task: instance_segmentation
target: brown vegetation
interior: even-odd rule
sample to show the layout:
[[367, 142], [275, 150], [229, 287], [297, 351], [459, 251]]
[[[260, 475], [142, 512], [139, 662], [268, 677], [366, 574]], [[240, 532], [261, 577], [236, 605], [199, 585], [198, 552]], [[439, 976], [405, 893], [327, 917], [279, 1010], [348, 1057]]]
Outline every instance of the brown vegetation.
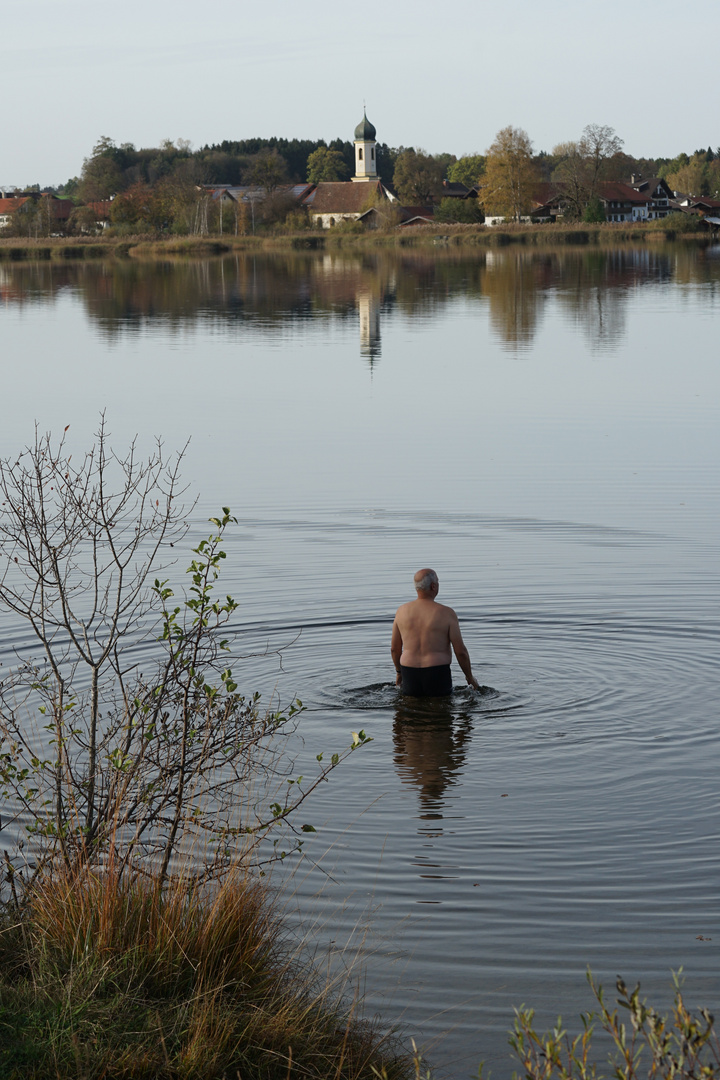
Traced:
[[38, 881], [20, 915], [6, 921], [0, 940], [0, 1071], [5, 1080], [146, 1080], [212, 1080], [240, 1076], [248, 1080], [368, 1080], [410, 1077], [413, 1063], [395, 1041], [359, 1019], [354, 999], [341, 1000], [346, 986], [321, 977], [299, 955], [275, 911], [269, 889], [237, 867], [220, 882], [202, 889], [181, 877], [162, 890], [154, 877], [117, 874], [111, 864], [102, 871], [85, 870], [75, 875], [60, 867]]
[[708, 243], [711, 234], [700, 227], [699, 220], [688, 215], [676, 216], [658, 221], [634, 224], [509, 224], [494, 227], [444, 223], [399, 229], [391, 224], [389, 228], [369, 231], [354, 229], [279, 231], [269, 235], [209, 237], [197, 236], [158, 238], [143, 235], [112, 238], [55, 239], [40, 241], [0, 239], [0, 260], [43, 260], [63, 258], [188, 257], [204, 258], [236, 251], [304, 249], [308, 250], [350, 246], [365, 247], [420, 247], [447, 244], [472, 247], [502, 246], [509, 244], [543, 245], [588, 244], [610, 245], [629, 241], [688, 240]]

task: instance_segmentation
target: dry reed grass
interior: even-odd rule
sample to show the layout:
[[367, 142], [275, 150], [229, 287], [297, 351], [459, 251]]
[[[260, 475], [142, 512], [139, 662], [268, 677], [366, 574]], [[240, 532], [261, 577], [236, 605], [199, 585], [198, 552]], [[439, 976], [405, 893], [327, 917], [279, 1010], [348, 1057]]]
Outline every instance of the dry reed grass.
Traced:
[[480, 224], [436, 224], [407, 229], [376, 230], [369, 232], [292, 232], [240, 237], [171, 237], [159, 239], [150, 237], [108, 238], [93, 242], [68, 238], [35, 243], [10, 239], [0, 240], [0, 259], [27, 261], [70, 258], [75, 259], [100, 258], [178, 259], [218, 257], [226, 254], [257, 251], [276, 252], [301, 249], [351, 248], [366, 249], [420, 247], [435, 247], [439, 244], [449, 244], [461, 247], [480, 248], [518, 244], [545, 246], [584, 244], [608, 246], [630, 242], [679, 241], [709, 244], [712, 238], [707, 231], [685, 231], [676, 224], [663, 221], [637, 224], [525, 224], [488, 227]]
[[103, 871], [85, 869], [73, 877], [58, 868], [35, 885], [21, 918], [15, 917], [0, 934], [0, 1074], [4, 1080], [96, 1080], [128, 1080], [138, 1078], [204, 1080], [296, 1080], [370, 1080], [409, 1077], [413, 1071], [412, 1059], [396, 1042], [359, 1018], [356, 1000], [342, 1003], [341, 987], [329, 983], [299, 957], [273, 907], [273, 899], [266, 885], [239, 867], [213, 886], [199, 886], [189, 878], [176, 877], [162, 890], [151, 876], [116, 874], [111, 866]]

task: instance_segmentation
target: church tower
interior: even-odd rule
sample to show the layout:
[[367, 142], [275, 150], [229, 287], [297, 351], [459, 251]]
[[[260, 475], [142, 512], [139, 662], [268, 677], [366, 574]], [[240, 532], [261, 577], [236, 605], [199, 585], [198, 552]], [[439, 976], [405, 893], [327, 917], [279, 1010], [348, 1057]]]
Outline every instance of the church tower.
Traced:
[[364, 112], [363, 119], [356, 128], [354, 134], [355, 158], [355, 176], [351, 179], [355, 182], [377, 181], [378, 180], [376, 154], [376, 129], [368, 120]]

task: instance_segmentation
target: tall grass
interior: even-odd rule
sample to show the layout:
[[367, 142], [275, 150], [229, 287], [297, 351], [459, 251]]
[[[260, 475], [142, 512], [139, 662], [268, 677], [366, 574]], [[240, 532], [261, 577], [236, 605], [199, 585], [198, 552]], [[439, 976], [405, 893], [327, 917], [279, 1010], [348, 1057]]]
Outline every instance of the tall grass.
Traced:
[[37, 243], [8, 239], [0, 240], [0, 259], [14, 260], [112, 258], [204, 258], [236, 252], [265, 251], [282, 251], [292, 249], [356, 248], [362, 250], [414, 247], [422, 248], [448, 244], [459, 247], [482, 248], [514, 244], [552, 246], [587, 244], [607, 246], [630, 242], [684, 241], [710, 244], [713, 236], [706, 230], [700, 230], [696, 220], [686, 221], [688, 215], [678, 215], [660, 221], [627, 225], [615, 224], [567, 225], [561, 224], [512, 224], [501, 226], [435, 224], [407, 229], [380, 229], [367, 232], [336, 229], [325, 232], [287, 232], [245, 237], [111, 237], [100, 240], [58, 239]]
[[378, 1075], [397, 1080], [414, 1072], [412, 1058], [393, 1040], [359, 1018], [354, 1000], [342, 998], [343, 987], [328, 983], [300, 959], [276, 913], [267, 885], [236, 867], [219, 883], [202, 887], [180, 876], [161, 888], [153, 876], [117, 874], [111, 866], [101, 872], [87, 869], [74, 876], [58, 868], [36, 884], [21, 915], [9, 916], [0, 936], [0, 1075], [5, 1080], [117, 1080], [128, 1078], [280, 1080], [374, 1080]]

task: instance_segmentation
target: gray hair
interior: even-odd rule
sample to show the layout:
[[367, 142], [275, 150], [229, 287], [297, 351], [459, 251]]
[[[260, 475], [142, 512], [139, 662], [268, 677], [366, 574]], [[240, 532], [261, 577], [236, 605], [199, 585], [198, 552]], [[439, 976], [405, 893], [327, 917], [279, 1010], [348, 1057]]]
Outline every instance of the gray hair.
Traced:
[[432, 570], [428, 570], [420, 580], [414, 580], [414, 585], [417, 591], [421, 591], [425, 592], [430, 591], [432, 585], [439, 585], [438, 575]]

